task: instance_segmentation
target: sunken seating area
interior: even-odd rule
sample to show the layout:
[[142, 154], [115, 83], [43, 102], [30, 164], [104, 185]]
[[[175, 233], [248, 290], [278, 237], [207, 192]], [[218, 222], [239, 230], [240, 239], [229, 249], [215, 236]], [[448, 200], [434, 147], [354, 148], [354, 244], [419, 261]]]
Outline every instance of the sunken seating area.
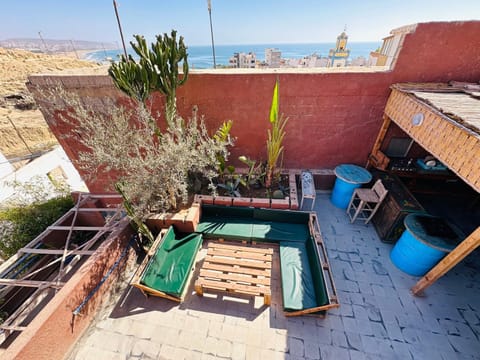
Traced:
[[235, 242], [250, 244], [272, 243], [279, 246], [283, 308], [287, 316], [301, 315], [311, 313], [324, 313], [327, 309], [339, 306], [334, 285], [315, 213], [293, 211], [207, 205], [201, 205], [201, 218], [195, 232], [185, 236], [177, 234], [172, 226], [160, 233], [133, 279], [132, 284], [148, 295], [159, 296], [181, 302], [194, 267], [195, 259], [204, 238], [211, 240], [219, 239]]
[[232, 240], [239, 240], [251, 243], [269, 242], [278, 244], [280, 251], [280, 262], [283, 304], [284, 311], [289, 316], [323, 312], [328, 309], [339, 306], [335, 293], [335, 289], [328, 264], [328, 260], [321, 239], [317, 221], [313, 213], [278, 210], [203, 205], [201, 220], [197, 228], [197, 232], [203, 234], [204, 238]]

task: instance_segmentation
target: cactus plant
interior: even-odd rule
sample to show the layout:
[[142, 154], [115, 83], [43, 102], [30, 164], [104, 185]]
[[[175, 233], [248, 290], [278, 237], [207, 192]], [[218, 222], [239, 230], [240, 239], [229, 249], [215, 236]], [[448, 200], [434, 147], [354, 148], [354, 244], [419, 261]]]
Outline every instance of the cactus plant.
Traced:
[[[188, 78], [188, 74], [189, 68], [187, 59], [188, 57], [187, 48], [181, 35], [177, 42], [177, 32], [172, 29], [170, 37], [166, 34], [156, 36], [156, 42], [151, 44], [151, 49], [148, 48], [145, 38], [139, 34], [134, 36], [136, 42], [130, 42], [133, 49], [140, 59], [136, 62], [132, 56], [126, 57], [122, 56], [120, 62], [112, 64], [109, 70], [109, 74], [118, 88], [129, 96], [143, 103], [147, 100], [152, 92], [159, 91], [163, 93], [166, 97], [166, 118], [168, 126], [173, 126], [177, 112], [176, 103], [176, 90], [179, 86], [183, 85]], [[182, 63], [183, 77], [179, 77], [179, 64]]]

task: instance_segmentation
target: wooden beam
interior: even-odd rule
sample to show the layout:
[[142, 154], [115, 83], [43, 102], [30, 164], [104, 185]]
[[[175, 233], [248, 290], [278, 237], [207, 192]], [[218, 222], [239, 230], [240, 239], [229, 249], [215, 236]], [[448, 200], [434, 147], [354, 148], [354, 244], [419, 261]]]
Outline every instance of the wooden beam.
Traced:
[[0, 279], [0, 285], [14, 286], [25, 287], [32, 287], [36, 288], [45, 287], [50, 287], [61, 288], [64, 284], [64, 282], [59, 283], [48, 281], [23, 280], [17, 279]]
[[76, 210], [73, 208], [69, 211], [90, 212], [116, 212], [118, 208], [80, 208]]
[[4, 325], [0, 325], [0, 329], [10, 331], [22, 331], [26, 329], [26, 326], [14, 326]]
[[[36, 249], [26, 248], [22, 248], [17, 251], [24, 253], [37, 254], [63, 255], [65, 250], [61, 249]], [[68, 251], [68, 255], [91, 255], [95, 253], [95, 251], [93, 250], [76, 250], [72, 249], [70, 250], [66, 250]]]
[[66, 231], [74, 230], [83, 231], [104, 231], [113, 230], [108, 227], [102, 226], [72, 226], [49, 226], [48, 228], [49, 230]]
[[420, 295], [425, 289], [431, 285], [457, 264], [478, 247], [480, 246], [480, 226], [474, 231], [468, 237], [446, 256], [411, 288], [411, 292], [415, 295]]
[[[379, 151], [381, 147], [391, 123], [391, 119], [385, 114], [383, 116], [383, 122], [372, 149], [371, 154], [374, 155]], [[372, 163], [370, 159], [370, 157], [367, 162], [366, 167], [367, 168], [371, 167]]]

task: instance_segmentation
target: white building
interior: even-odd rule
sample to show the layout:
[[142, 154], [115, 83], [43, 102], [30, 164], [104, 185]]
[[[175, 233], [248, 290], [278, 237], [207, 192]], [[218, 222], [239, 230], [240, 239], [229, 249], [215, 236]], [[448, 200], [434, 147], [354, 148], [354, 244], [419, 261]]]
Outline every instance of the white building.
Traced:
[[248, 52], [250, 53], [234, 53], [234, 54], [229, 60], [230, 67], [237, 68], [255, 68], [257, 63], [256, 58], [256, 54], [252, 52]]
[[281, 61], [281, 52], [279, 49], [273, 48], [269, 48], [265, 49], [265, 61], [269, 68], [276, 68], [280, 67]]
[[88, 189], [61, 146], [56, 146], [54, 149], [37, 158], [15, 171], [13, 167], [6, 160], [4, 156], [0, 152], [0, 161], [2, 164], [0, 171], [0, 203], [5, 201], [14, 197], [16, 192], [14, 183], [26, 184], [32, 181], [37, 185], [43, 188], [52, 190], [52, 195], [55, 195], [55, 191], [54, 182], [67, 186], [73, 191], [88, 191]]

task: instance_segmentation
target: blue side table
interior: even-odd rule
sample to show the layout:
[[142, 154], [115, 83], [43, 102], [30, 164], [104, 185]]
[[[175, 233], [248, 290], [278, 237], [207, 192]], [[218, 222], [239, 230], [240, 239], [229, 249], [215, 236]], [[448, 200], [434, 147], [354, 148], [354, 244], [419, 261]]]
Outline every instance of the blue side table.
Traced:
[[331, 202], [337, 207], [343, 209], [347, 208], [354, 191], [354, 190], [362, 185], [371, 181], [372, 175], [365, 169], [359, 166], [350, 164], [343, 164], [336, 167], [334, 171], [336, 178], [335, 184], [331, 196]]

